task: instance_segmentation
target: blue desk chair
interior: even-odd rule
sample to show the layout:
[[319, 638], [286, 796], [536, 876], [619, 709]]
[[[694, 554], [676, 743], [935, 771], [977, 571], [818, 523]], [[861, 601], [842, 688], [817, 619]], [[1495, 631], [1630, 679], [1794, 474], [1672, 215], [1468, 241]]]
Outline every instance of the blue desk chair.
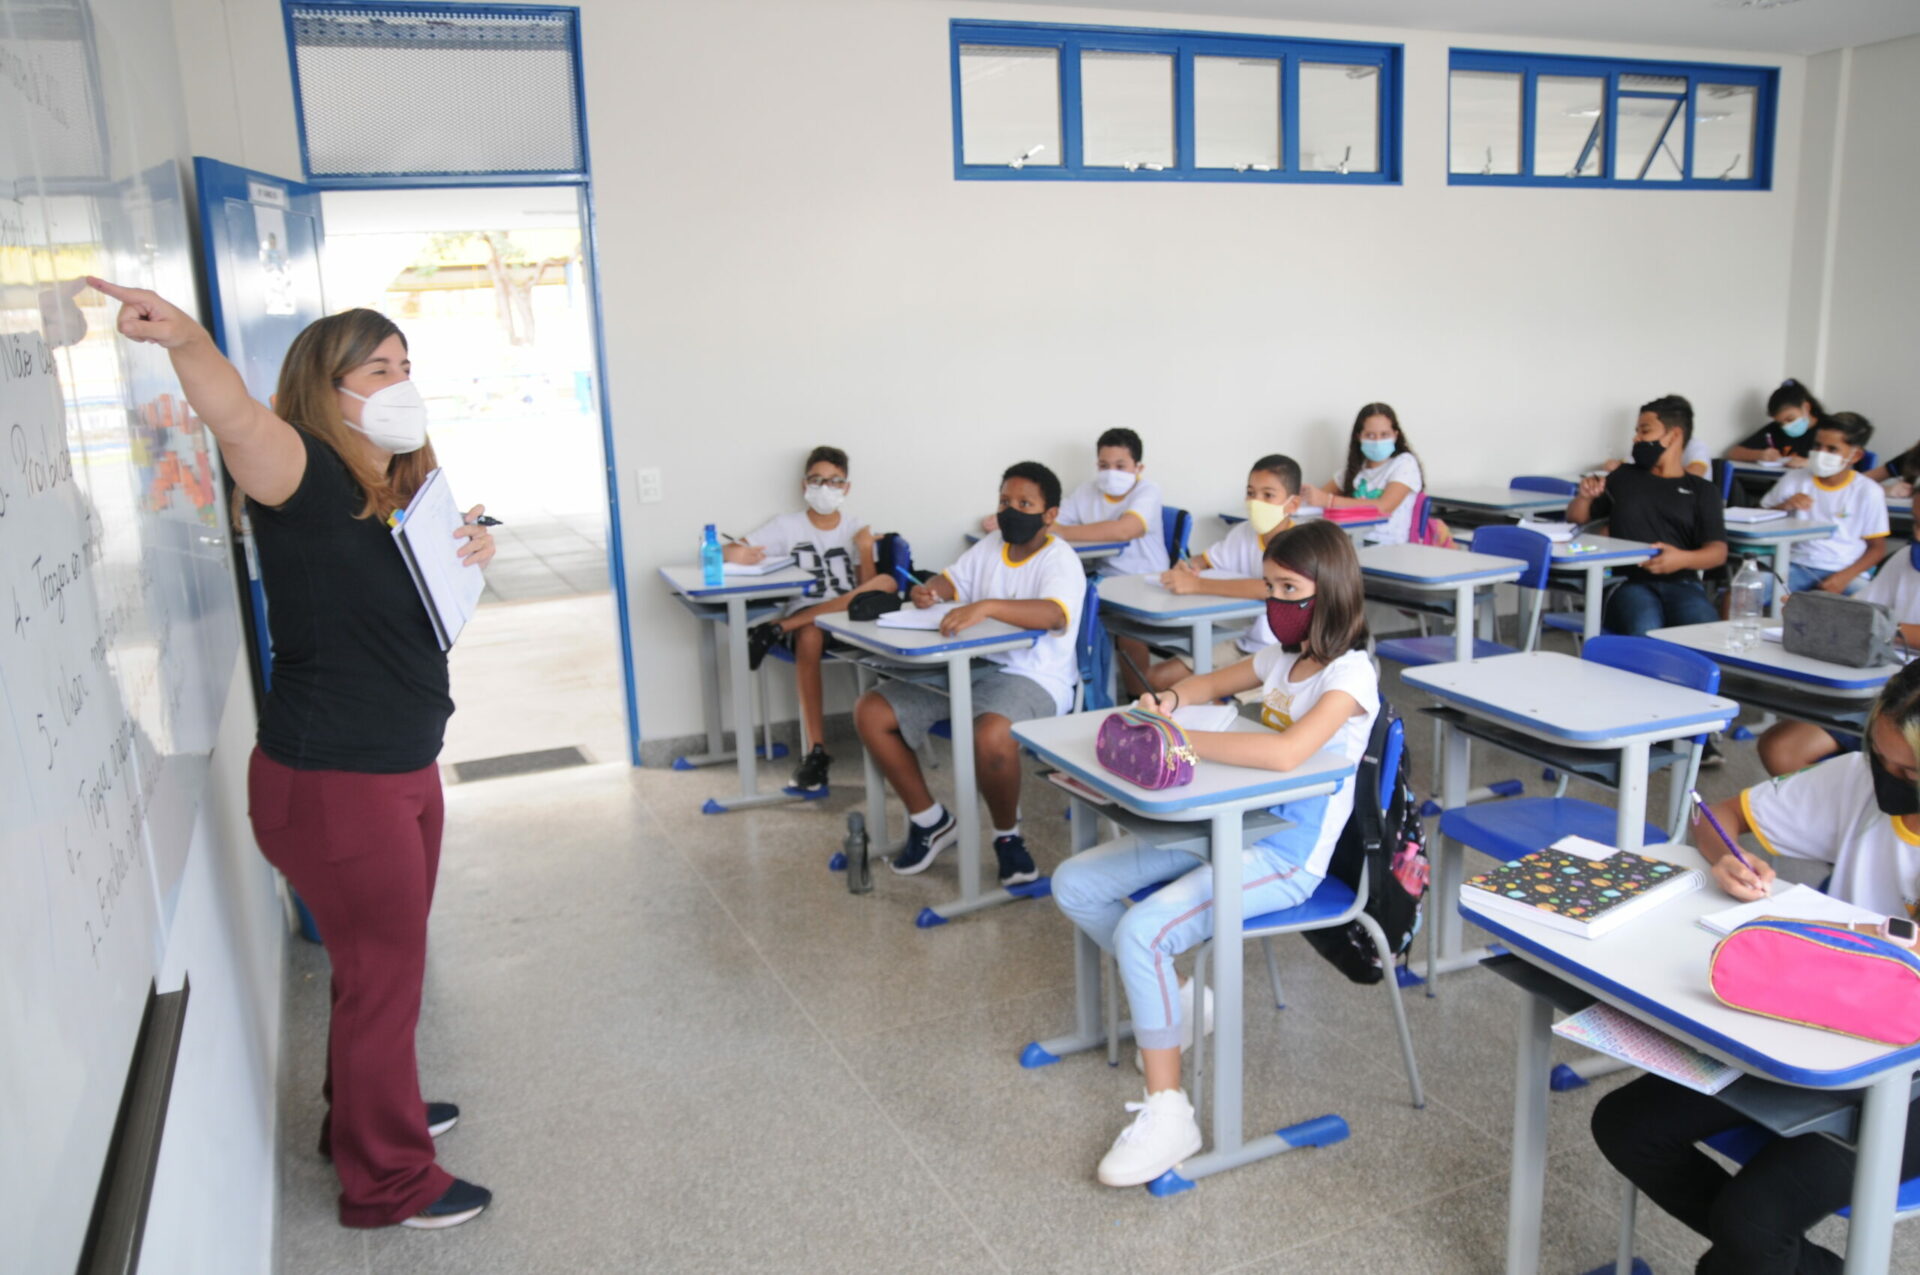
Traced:
[[1863, 455], [1852, 468], [1858, 472], [1865, 473], [1877, 467], [1879, 463], [1876, 452], [1870, 450], [1863, 450]]
[[1710, 478], [1718, 484], [1723, 505], [1731, 500], [1735, 475], [1733, 464], [1725, 459], [1717, 459], [1710, 462]]
[[1162, 511], [1163, 534], [1170, 564], [1178, 562], [1190, 556], [1190, 541], [1193, 519], [1189, 511], [1164, 505]]
[[[1379, 981], [1389, 998], [1414, 1108], [1424, 1108], [1424, 1094], [1402, 1001], [1395, 957], [1379, 924], [1365, 912], [1371, 867], [1362, 869], [1356, 889], [1330, 874], [1308, 899], [1295, 907], [1242, 919], [1242, 940], [1260, 940], [1274, 987], [1276, 1010], [1284, 1007], [1271, 940], [1276, 935], [1342, 928], [1356, 921], [1369, 933], [1386, 976]], [[1405, 744], [1404, 723], [1396, 717], [1389, 718], [1383, 701], [1381, 720], [1387, 728], [1376, 730], [1367, 751], [1379, 759], [1377, 790], [1356, 795], [1356, 801], [1373, 800], [1382, 812], [1391, 806]], [[1204, 1031], [1194, 1032], [1192, 1103], [1197, 1112], [1204, 1102], [1206, 1045]], [[1193, 977], [1197, 988], [1206, 988], [1208, 961], [1217, 936], [1197, 948]], [[1205, 999], [1196, 994], [1196, 1008]]]
[[1112, 643], [1100, 617], [1100, 602], [1096, 579], [1088, 577], [1076, 642], [1077, 665], [1080, 679], [1076, 694], [1075, 711], [1112, 708], [1115, 700], [1110, 690], [1113, 677], [1114, 652]]
[[[1473, 552], [1524, 561], [1527, 566], [1517, 584], [1528, 597], [1519, 635], [1522, 645], [1517, 648], [1475, 637], [1472, 644], [1472, 658], [1478, 659], [1536, 649], [1540, 637], [1542, 609], [1551, 563], [1551, 542], [1541, 533], [1513, 526], [1489, 525], [1474, 531]], [[1381, 640], [1374, 649], [1378, 659], [1408, 667], [1421, 667], [1454, 661], [1454, 640], [1451, 634]], [[1431, 788], [1437, 792], [1441, 726], [1437, 718], [1434, 727], [1435, 743], [1429, 779]], [[1455, 623], [1472, 623], [1472, 617], [1455, 617]]]
[[[1615, 1263], [1592, 1271], [1587, 1275], [1606, 1275], [1610, 1272], [1626, 1275], [1651, 1271], [1644, 1262], [1637, 1261], [1634, 1256], [1634, 1238], [1638, 1193], [1633, 1182], [1622, 1180], [1620, 1246]], [[1742, 1124], [1706, 1139], [1702, 1144], [1742, 1166], [1777, 1136], [1757, 1124]], [[1901, 1182], [1897, 1195], [1894, 1218], [1897, 1223], [1920, 1214], [1920, 1177]], [[1850, 1205], [1836, 1211], [1837, 1217], [1850, 1218]]]
[[[1619, 788], [1620, 774], [1618, 757], [1556, 746], [1450, 709], [1434, 709], [1433, 715], [1471, 736], [1517, 754], [1541, 760], [1558, 771], [1560, 782], [1554, 797], [1519, 797], [1470, 805], [1441, 812], [1439, 853], [1457, 853], [1449, 843], [1479, 851], [1505, 863], [1545, 847], [1564, 836], [1576, 835], [1607, 845], [1615, 845], [1616, 810], [1612, 807], [1564, 796], [1568, 777], [1575, 775], [1605, 787]], [[1718, 693], [1720, 667], [1704, 654], [1645, 637], [1602, 635], [1586, 642], [1581, 658], [1709, 694]], [[1680, 838], [1686, 819], [1686, 792], [1695, 786], [1706, 735], [1652, 746], [1649, 758], [1650, 770], [1684, 765], [1684, 778], [1671, 786], [1668, 832], [1648, 823], [1643, 830], [1644, 843]], [[1428, 990], [1433, 993], [1437, 949], [1430, 944], [1428, 956]], [[1436, 890], [1428, 895], [1428, 921], [1435, 903]]]
[[1554, 495], [1571, 497], [1577, 494], [1578, 486], [1576, 481], [1554, 476], [1518, 476], [1510, 479], [1509, 490], [1520, 490], [1533, 491]]

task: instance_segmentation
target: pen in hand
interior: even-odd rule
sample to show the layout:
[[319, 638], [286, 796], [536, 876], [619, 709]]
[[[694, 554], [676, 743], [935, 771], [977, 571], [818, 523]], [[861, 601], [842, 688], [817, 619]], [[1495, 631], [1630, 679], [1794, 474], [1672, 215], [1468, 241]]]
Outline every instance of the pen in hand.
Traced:
[[1697, 811], [1697, 816], [1703, 816], [1738, 862], [1752, 873], [1763, 894], [1771, 895], [1770, 883], [1760, 878], [1754, 864], [1742, 851], [1736, 842], [1725, 830], [1696, 790], [1689, 790], [1688, 796]]

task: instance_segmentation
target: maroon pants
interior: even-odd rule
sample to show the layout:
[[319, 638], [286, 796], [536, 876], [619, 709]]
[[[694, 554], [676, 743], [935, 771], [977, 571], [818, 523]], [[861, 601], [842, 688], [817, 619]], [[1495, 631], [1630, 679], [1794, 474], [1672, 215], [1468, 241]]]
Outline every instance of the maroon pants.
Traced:
[[340, 1223], [354, 1227], [384, 1227], [411, 1216], [442, 1196], [454, 1179], [437, 1164], [418, 1082], [415, 1046], [427, 944], [427, 925], [440, 851], [444, 806], [437, 765], [398, 775], [294, 770], [255, 750], [250, 761], [249, 793], [252, 828], [266, 859], [284, 874], [312, 912], [332, 964], [332, 995], [326, 1088], [329, 1110], [323, 1134], [341, 1183]]

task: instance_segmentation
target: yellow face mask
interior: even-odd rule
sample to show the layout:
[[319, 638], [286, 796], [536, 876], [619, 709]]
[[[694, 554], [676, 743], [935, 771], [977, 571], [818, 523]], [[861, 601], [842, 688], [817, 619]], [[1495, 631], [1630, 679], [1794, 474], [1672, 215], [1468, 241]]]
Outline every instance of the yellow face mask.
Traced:
[[1290, 520], [1289, 501], [1287, 505], [1277, 505], [1257, 500], [1248, 500], [1246, 504], [1248, 519], [1258, 535], [1264, 538]]

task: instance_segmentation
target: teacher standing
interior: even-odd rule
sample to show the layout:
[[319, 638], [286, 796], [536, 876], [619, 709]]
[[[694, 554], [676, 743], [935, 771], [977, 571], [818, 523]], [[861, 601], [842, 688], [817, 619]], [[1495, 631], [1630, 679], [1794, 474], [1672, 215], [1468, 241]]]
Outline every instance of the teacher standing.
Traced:
[[[457, 1107], [420, 1098], [415, 1051], [430, 910], [441, 844], [443, 801], [436, 761], [451, 710], [447, 661], [386, 521], [411, 498], [435, 464], [403, 334], [385, 315], [361, 308], [322, 318], [296, 336], [281, 367], [273, 411], [250, 398], [240, 375], [198, 323], [156, 293], [87, 280], [121, 304], [117, 327], [125, 337], [165, 347], [190, 405], [217, 439], [225, 466], [247, 501], [267, 599], [274, 668], [248, 776], [250, 816], [257, 843], [313, 912], [332, 965], [332, 998], [321, 1153], [331, 1155], [340, 1181], [339, 1221], [349, 1227], [448, 1227], [475, 1218], [492, 1200], [488, 1190], [454, 1177], [436, 1163], [433, 1138], [458, 1119]], [[495, 552], [476, 505], [457, 532], [466, 565], [483, 566]]]

